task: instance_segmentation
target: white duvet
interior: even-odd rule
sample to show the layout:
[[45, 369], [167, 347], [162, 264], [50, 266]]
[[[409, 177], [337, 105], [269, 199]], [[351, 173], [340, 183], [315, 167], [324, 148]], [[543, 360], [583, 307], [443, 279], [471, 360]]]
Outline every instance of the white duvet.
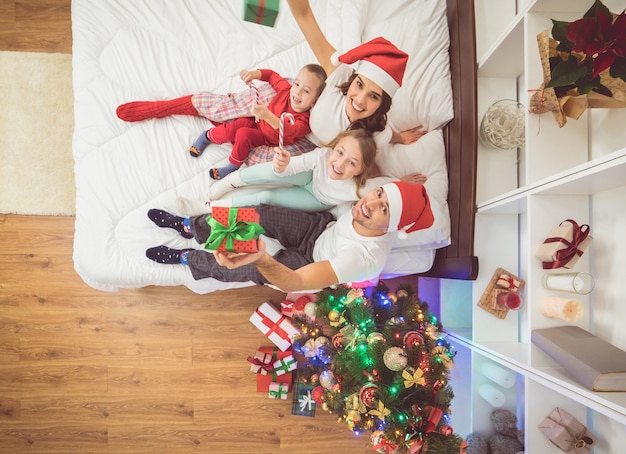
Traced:
[[[154, 225], [145, 215], [153, 207], [174, 211], [177, 196], [206, 198], [211, 181], [206, 170], [227, 160], [228, 146], [211, 145], [198, 160], [190, 157], [186, 149], [209, 124], [207, 119], [179, 116], [128, 124], [115, 117], [116, 106], [129, 101], [167, 99], [205, 91], [220, 93], [237, 92], [247, 89], [237, 74], [244, 68], [270, 67], [288, 78], [295, 76], [301, 65], [316, 61], [284, 3], [274, 28], [243, 21], [243, 0], [72, 0], [75, 127], [73, 146], [77, 190], [74, 253], [74, 268], [88, 285], [107, 292], [150, 285], [184, 285], [198, 294], [252, 283], [224, 283], [211, 279], [194, 281], [186, 267], [159, 265], [145, 258], [145, 249], [162, 243], [177, 248], [201, 246]], [[435, 225], [427, 230], [414, 233], [405, 241], [397, 241], [383, 277], [424, 272], [432, 266], [435, 249], [449, 244], [448, 182], [443, 141], [440, 128], [453, 117], [448, 58], [448, 30], [444, 0], [310, 0], [323, 31], [335, 48], [342, 52], [376, 36], [384, 36], [411, 55], [402, 86], [395, 97], [388, 121], [399, 131], [421, 124], [431, 132], [411, 146], [398, 145], [380, 155], [377, 162], [385, 174], [398, 177], [416, 170], [428, 175], [427, 188], [435, 211]]]

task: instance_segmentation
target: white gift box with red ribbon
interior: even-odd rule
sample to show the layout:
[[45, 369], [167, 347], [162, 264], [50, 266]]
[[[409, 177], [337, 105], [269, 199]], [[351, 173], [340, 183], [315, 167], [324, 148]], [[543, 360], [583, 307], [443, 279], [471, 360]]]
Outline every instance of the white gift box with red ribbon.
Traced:
[[293, 337], [300, 333], [294, 326], [289, 318], [277, 311], [275, 307], [269, 303], [266, 302], [257, 308], [250, 318], [250, 322], [254, 324], [258, 329], [282, 351], [285, 351], [291, 347]]

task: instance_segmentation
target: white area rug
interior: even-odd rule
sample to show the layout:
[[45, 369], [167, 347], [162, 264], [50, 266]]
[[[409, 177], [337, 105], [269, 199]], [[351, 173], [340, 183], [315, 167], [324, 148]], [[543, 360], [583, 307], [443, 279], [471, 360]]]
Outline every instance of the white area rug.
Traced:
[[0, 213], [44, 215], [75, 215], [75, 203], [74, 164], [72, 153], [73, 113], [72, 70], [70, 54], [31, 53], [1, 51], [0, 56]]

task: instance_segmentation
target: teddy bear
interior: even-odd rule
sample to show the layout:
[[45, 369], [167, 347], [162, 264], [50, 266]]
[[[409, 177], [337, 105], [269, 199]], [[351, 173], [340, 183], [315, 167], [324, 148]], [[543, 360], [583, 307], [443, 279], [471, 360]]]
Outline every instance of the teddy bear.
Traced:
[[517, 428], [517, 417], [511, 411], [504, 409], [496, 409], [491, 413], [491, 418], [494, 428], [494, 433], [486, 437], [475, 433], [471, 434], [466, 437], [466, 441], [468, 446], [466, 450], [467, 454], [524, 454], [524, 435], [522, 431]]

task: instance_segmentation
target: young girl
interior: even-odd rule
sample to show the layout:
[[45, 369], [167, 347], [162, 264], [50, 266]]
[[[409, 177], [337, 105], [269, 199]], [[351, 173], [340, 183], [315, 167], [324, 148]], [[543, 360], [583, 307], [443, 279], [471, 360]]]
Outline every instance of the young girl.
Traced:
[[[219, 200], [225, 193], [237, 187], [275, 183], [285, 184], [289, 186], [267, 188], [218, 201], [220, 206], [246, 206], [257, 205], [262, 203], [300, 209], [304, 211], [320, 211], [329, 209], [341, 204], [354, 202], [359, 199], [361, 190], [372, 176], [375, 170], [376, 144], [367, 130], [358, 129], [342, 132], [325, 147], [321, 147], [302, 155], [291, 158], [288, 152], [276, 147], [274, 161], [248, 167], [232, 173], [225, 178], [213, 183], [210, 189], [210, 201]], [[193, 207], [193, 202], [186, 199], [178, 199], [180, 212], [199, 211], [206, 211], [206, 206]]]
[[[221, 206], [247, 206], [263, 204], [276, 205], [308, 211], [318, 211], [327, 210], [339, 205], [350, 205], [371, 189], [394, 180], [386, 177], [374, 177], [377, 170], [375, 163], [376, 151], [376, 143], [365, 129], [355, 129], [341, 132], [325, 147], [321, 147], [301, 156], [291, 157], [287, 151], [276, 148], [273, 161], [244, 168], [230, 174], [224, 179], [214, 182], [210, 189], [210, 201], [216, 201]], [[287, 187], [269, 188], [234, 196], [228, 199], [221, 199], [223, 195], [236, 188], [254, 185], [263, 185], [272, 183], [289, 184]], [[185, 213], [206, 212], [208, 203], [198, 204], [188, 199], [178, 198], [178, 211]], [[402, 181], [421, 184], [426, 181], [425, 177], [418, 173], [405, 176]]]

